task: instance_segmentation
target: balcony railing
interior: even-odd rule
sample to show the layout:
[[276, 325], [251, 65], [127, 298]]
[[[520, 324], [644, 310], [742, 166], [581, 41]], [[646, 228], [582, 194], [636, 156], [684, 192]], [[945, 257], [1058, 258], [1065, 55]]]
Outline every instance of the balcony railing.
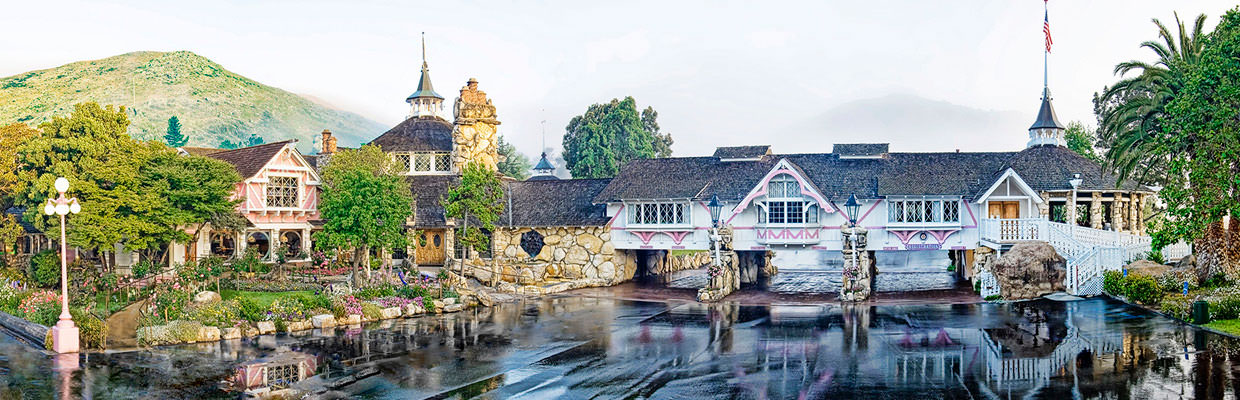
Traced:
[[982, 239], [996, 243], [1009, 243], [1034, 240], [1046, 240], [1047, 220], [1039, 218], [1025, 218], [1023, 219], [981, 219], [980, 224], [980, 235]]

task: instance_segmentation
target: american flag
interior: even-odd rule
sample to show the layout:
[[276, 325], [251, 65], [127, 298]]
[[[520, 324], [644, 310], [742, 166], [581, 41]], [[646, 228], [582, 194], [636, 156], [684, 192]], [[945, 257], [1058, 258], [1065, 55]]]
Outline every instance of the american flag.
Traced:
[[1048, 13], [1044, 15], [1044, 23], [1043, 30], [1045, 38], [1045, 42], [1046, 52], [1051, 52], [1051, 47], [1053, 43], [1049, 24]]

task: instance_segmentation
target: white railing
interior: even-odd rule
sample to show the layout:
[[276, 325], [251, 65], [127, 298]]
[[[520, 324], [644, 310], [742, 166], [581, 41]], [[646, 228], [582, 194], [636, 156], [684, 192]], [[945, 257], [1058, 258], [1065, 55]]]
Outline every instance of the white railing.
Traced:
[[1181, 241], [1163, 248], [1162, 253], [1163, 259], [1167, 262], [1176, 262], [1192, 253], [1192, 248], [1190, 244]]
[[1119, 270], [1130, 261], [1127, 249], [1120, 247], [1094, 247], [1078, 257], [1068, 258], [1067, 263], [1067, 275], [1065, 285], [1068, 293], [1076, 296], [1101, 294], [1104, 271]]
[[980, 293], [983, 298], [1000, 295], [1000, 289], [996, 277], [990, 271], [984, 270], [979, 273], [978, 278], [980, 282]]
[[1045, 233], [1047, 220], [1040, 218], [1024, 218], [1020, 219], [982, 219], [980, 223], [980, 234], [982, 239], [997, 243], [1001, 243], [1036, 240], [1045, 240]]

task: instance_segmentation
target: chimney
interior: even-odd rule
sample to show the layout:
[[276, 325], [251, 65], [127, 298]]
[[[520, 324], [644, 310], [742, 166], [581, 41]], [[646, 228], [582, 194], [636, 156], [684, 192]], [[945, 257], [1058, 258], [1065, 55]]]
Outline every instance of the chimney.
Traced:
[[334, 138], [331, 131], [325, 128], [322, 132], [322, 137], [320, 154], [331, 154], [335, 153], [337, 149], [336, 142], [336, 138]]

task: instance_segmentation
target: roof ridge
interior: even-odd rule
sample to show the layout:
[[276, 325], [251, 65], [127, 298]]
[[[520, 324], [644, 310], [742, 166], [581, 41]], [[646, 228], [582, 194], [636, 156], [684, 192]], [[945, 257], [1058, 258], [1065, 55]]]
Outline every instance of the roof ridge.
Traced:
[[242, 150], [254, 149], [266, 146], [274, 145], [279, 144], [285, 144], [293, 142], [296, 142], [296, 139], [286, 139], [286, 140], [268, 143], [264, 143], [252, 146], [238, 148], [232, 149], [220, 149], [220, 151], [209, 154], [211, 156]]

